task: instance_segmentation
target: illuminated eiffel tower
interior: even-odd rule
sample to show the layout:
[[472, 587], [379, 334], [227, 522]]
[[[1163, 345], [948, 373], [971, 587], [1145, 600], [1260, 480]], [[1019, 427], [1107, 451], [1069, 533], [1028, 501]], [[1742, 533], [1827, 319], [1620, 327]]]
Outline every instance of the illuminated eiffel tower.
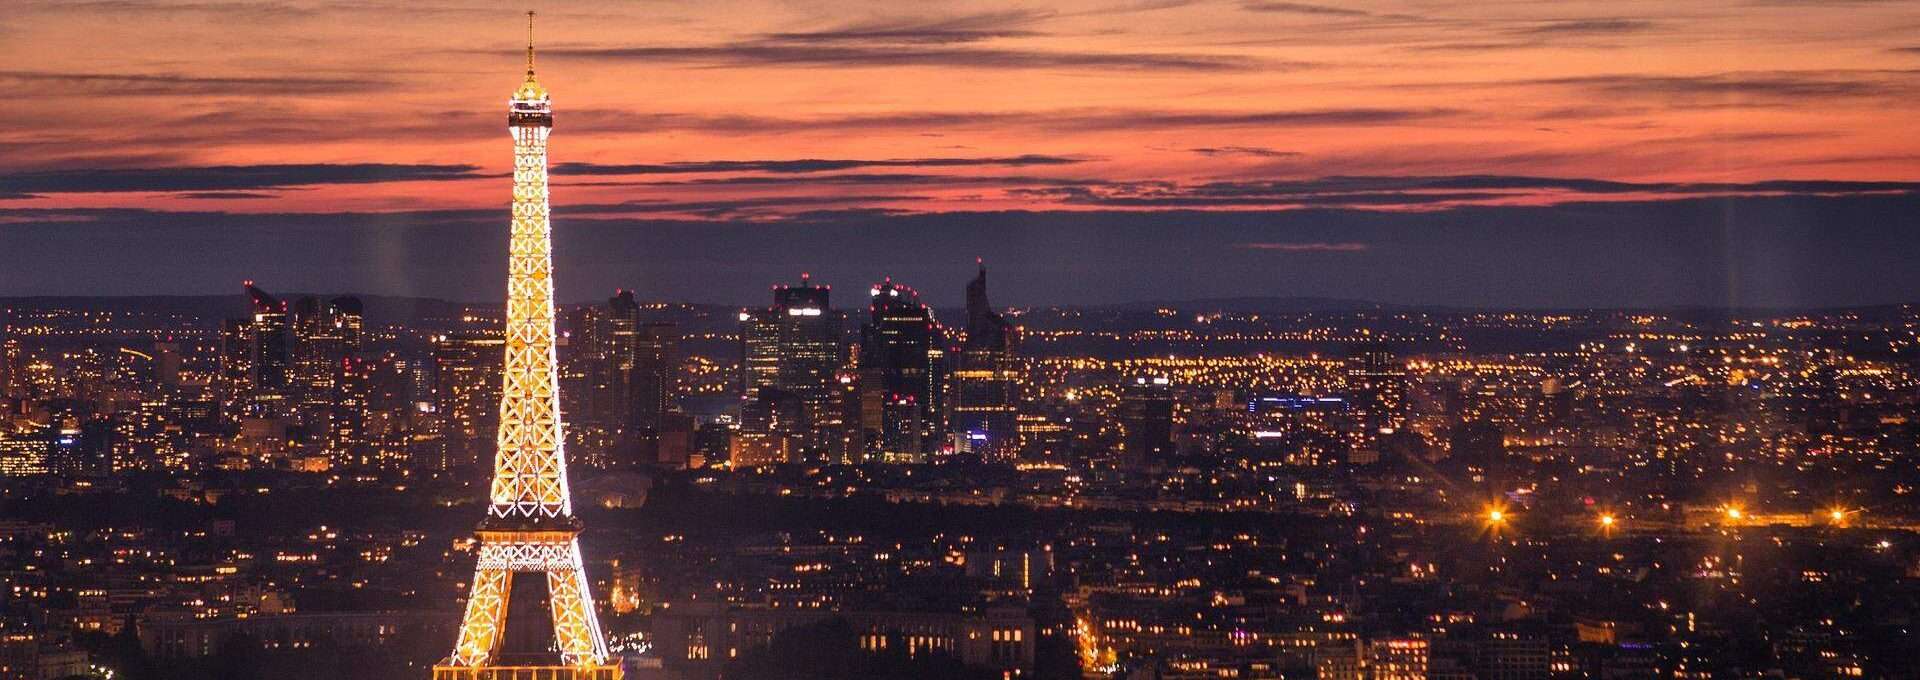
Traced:
[[[434, 680], [619, 680], [620, 668], [608, 655], [589, 593], [578, 542], [582, 524], [573, 516], [567, 480], [558, 400], [546, 144], [552, 125], [550, 96], [534, 77], [533, 13], [528, 13], [527, 77], [510, 101], [508, 123], [515, 144], [503, 395], [489, 510], [476, 532], [479, 555], [458, 639], [451, 657], [434, 668]], [[499, 655], [515, 576], [524, 572], [546, 575], [558, 663], [522, 664]]]

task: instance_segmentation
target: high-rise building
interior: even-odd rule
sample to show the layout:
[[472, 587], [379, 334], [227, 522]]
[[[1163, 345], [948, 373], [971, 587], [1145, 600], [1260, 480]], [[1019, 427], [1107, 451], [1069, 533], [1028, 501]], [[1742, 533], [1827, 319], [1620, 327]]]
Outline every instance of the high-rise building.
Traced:
[[[831, 308], [830, 286], [812, 284], [809, 275], [803, 274], [799, 284], [774, 286], [772, 307], [744, 311], [741, 316], [744, 398], [750, 403], [766, 388], [775, 388], [798, 399], [802, 406], [804, 436], [799, 453], [806, 458], [824, 458], [846, 428], [841, 403], [838, 376], [843, 364], [841, 315]], [[751, 424], [743, 418], [743, 429]]]
[[294, 334], [288, 305], [248, 281], [244, 283], [250, 306], [250, 314], [247, 318], [229, 320], [223, 328], [223, 376], [227, 378], [230, 406], [236, 413], [256, 417], [276, 417], [289, 415], [294, 402], [292, 372]]
[[296, 420], [314, 432], [332, 464], [338, 466], [367, 466], [373, 463], [362, 435], [367, 399], [364, 366], [360, 365], [364, 313], [360, 299], [353, 297], [337, 297], [322, 303], [308, 296], [295, 303], [292, 324], [294, 332], [292, 355], [292, 391], [297, 397]]
[[981, 265], [976, 276], [966, 288], [967, 319], [965, 340], [960, 346], [953, 375], [952, 430], [960, 447], [986, 460], [1005, 461], [1015, 457], [1018, 442], [1017, 417], [1022, 371], [1015, 350], [1017, 328], [991, 307], [987, 295], [986, 267]]
[[1163, 376], [1140, 376], [1122, 386], [1119, 422], [1122, 430], [1122, 463], [1131, 468], [1159, 467], [1174, 456], [1173, 429], [1175, 402], [1168, 378]]
[[24, 356], [20, 343], [13, 337], [10, 310], [0, 309], [0, 409], [4, 409], [9, 399], [23, 396], [24, 391], [18, 383], [23, 381], [23, 370]]
[[861, 388], [863, 392], [862, 426], [870, 432], [869, 446], [877, 449], [883, 459], [895, 462], [926, 462], [931, 454], [941, 451], [948, 423], [947, 402], [948, 365], [945, 333], [930, 307], [920, 302], [917, 291], [888, 279], [872, 288], [868, 322], [863, 326], [860, 356]]
[[452, 338], [443, 336], [435, 340], [431, 349], [433, 372], [432, 406], [433, 416], [429, 430], [436, 439], [424, 467], [441, 471], [470, 469], [487, 451], [497, 427], [503, 355], [505, 342], [499, 338]]
[[636, 327], [633, 337], [633, 358], [625, 380], [632, 426], [640, 430], [659, 430], [674, 407], [678, 390], [678, 327], [670, 322], [645, 322]]
[[[582, 560], [579, 540], [582, 524], [572, 511], [559, 403], [551, 229], [548, 206], [546, 141], [553, 122], [549, 94], [535, 81], [530, 34], [526, 80], [511, 98], [508, 122], [514, 141], [514, 173], [504, 363], [497, 447], [487, 513], [476, 532], [478, 557], [459, 633], [451, 656], [432, 671], [436, 680], [521, 677], [615, 680], [621, 675], [617, 659], [611, 658], [599, 627]], [[516, 574], [544, 575], [553, 644], [538, 646], [542, 658], [530, 663], [502, 656], [502, 637], [511, 625], [508, 616]]]
[[1349, 444], [1356, 450], [1377, 450], [1381, 435], [1391, 435], [1405, 428], [1407, 374], [1390, 346], [1384, 343], [1372, 342], [1351, 346], [1344, 362], [1344, 374], [1349, 395]]

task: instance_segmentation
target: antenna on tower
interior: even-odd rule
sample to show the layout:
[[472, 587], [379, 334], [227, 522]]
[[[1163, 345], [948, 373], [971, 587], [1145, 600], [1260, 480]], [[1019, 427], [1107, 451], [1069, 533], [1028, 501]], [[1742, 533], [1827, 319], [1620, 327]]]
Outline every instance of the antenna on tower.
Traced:
[[535, 12], [530, 10], [527, 12], [528, 22], [527, 65], [527, 72], [530, 77], [534, 72], [535, 59], [534, 42], [534, 22]]

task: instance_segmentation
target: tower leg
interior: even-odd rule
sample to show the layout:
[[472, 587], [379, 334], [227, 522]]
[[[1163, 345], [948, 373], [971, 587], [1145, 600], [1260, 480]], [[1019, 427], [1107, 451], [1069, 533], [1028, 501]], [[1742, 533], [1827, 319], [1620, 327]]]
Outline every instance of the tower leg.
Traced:
[[586, 578], [576, 549], [571, 567], [548, 571], [549, 596], [552, 612], [555, 637], [564, 662], [573, 665], [603, 664], [608, 656], [597, 622], [596, 614], [591, 608]]
[[454, 654], [450, 663], [455, 666], [486, 666], [497, 649], [506, 620], [512, 581], [512, 570], [482, 567], [476, 570]]

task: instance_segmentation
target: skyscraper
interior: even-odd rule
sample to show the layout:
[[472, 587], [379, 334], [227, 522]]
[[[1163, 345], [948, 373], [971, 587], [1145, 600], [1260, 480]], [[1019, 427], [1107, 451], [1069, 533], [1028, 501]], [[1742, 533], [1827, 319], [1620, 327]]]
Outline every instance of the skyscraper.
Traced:
[[1016, 423], [1021, 375], [1019, 360], [1014, 350], [1017, 329], [991, 307], [987, 295], [986, 271], [983, 263], [966, 290], [967, 319], [965, 340], [960, 347], [952, 380], [953, 385], [952, 432], [968, 451], [986, 460], [1008, 460], [1015, 454], [1018, 435]]
[[362, 347], [363, 307], [358, 297], [336, 297], [324, 303], [304, 297], [295, 305], [292, 373], [293, 391], [297, 396], [296, 418], [316, 434], [328, 457], [334, 465], [369, 465], [365, 450], [356, 455], [352, 449], [363, 443], [360, 436], [366, 398], [364, 374], [357, 364]]
[[801, 405], [801, 422], [784, 421], [806, 433], [799, 445], [799, 452], [809, 457], [822, 458], [845, 426], [840, 405], [837, 375], [843, 363], [841, 316], [831, 308], [830, 286], [812, 284], [809, 275], [803, 274], [799, 284], [774, 286], [772, 307], [742, 312], [743, 397], [750, 403], [769, 387], [796, 397]]
[[942, 450], [943, 435], [947, 430], [947, 362], [945, 333], [930, 307], [920, 302], [916, 290], [887, 280], [872, 287], [868, 322], [863, 327], [860, 371], [864, 405], [862, 425], [874, 436], [868, 445], [876, 447], [884, 460], [899, 462], [927, 462], [929, 455]]
[[631, 425], [638, 430], [658, 430], [674, 407], [678, 381], [678, 330], [675, 324], [667, 322], [644, 322], [637, 326], [632, 338], [633, 355], [625, 383]]
[[[477, 531], [479, 555], [458, 639], [450, 659], [434, 669], [435, 680], [472, 680], [520, 675], [581, 680], [616, 680], [620, 673], [610, 660], [588, 589], [578, 538], [582, 525], [572, 512], [558, 401], [550, 223], [548, 203], [546, 141], [553, 122], [549, 96], [534, 78], [530, 14], [526, 81], [512, 96], [508, 121], [516, 148], [510, 245], [504, 377], [494, 471], [487, 514]], [[560, 663], [504, 663], [498, 654], [516, 573], [541, 573], [546, 577], [554, 641]], [[542, 669], [523, 668], [501, 673], [502, 666], [538, 666]]]
[[1175, 452], [1172, 438], [1175, 404], [1168, 378], [1162, 376], [1144, 377], [1138, 377], [1123, 385], [1120, 408], [1120, 424], [1123, 431], [1122, 448], [1122, 461], [1125, 466], [1133, 468], [1157, 467], [1166, 464]]
[[227, 321], [223, 329], [223, 375], [226, 379], [230, 411], [252, 417], [276, 417], [289, 415], [294, 402], [292, 374], [293, 327], [287, 304], [247, 281], [244, 285], [249, 299], [249, 317]]
[[1389, 345], [1377, 342], [1356, 344], [1350, 347], [1343, 368], [1351, 406], [1349, 443], [1356, 451], [1376, 451], [1381, 436], [1394, 434], [1405, 427], [1406, 413], [1406, 372]]

